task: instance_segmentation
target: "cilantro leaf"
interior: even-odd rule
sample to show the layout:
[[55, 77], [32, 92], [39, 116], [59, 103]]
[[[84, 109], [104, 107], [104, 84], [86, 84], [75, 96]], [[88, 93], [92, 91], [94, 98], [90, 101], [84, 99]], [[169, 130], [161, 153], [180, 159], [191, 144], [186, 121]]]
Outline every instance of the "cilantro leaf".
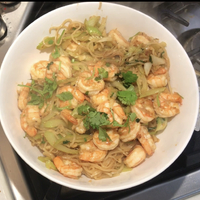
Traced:
[[115, 120], [113, 111], [111, 108], [110, 110], [113, 117], [113, 120], [112, 125], [118, 127], [127, 127], [129, 124], [129, 116], [127, 119], [125, 123], [124, 124], [120, 124]]
[[31, 105], [38, 105], [39, 107], [40, 110], [44, 105], [44, 98], [40, 98], [42, 97], [35, 94], [36, 93], [31, 93], [30, 96], [31, 96], [31, 100], [26, 104]]
[[135, 62], [140, 62], [145, 63], [145, 62], [141, 60], [137, 60], [136, 58]]
[[111, 63], [106, 63], [105, 65], [108, 67], [110, 67]]
[[137, 74], [133, 74], [132, 71], [129, 71], [125, 73], [123, 72], [122, 71], [122, 76], [124, 80], [123, 81], [124, 86], [127, 88], [133, 83], [136, 82], [138, 77]]
[[66, 140], [62, 142], [64, 143], [62, 144], [67, 144], [71, 141]]
[[106, 113], [96, 111], [92, 111], [90, 112], [85, 116], [87, 117], [83, 119], [85, 120], [83, 120], [85, 128], [88, 129], [91, 127], [94, 129], [99, 129], [100, 126], [108, 125], [110, 124], [110, 120], [109, 122], [108, 117]]
[[48, 62], [47, 69], [49, 70], [51, 65], [55, 63], [51, 62], [49, 64]]
[[54, 59], [59, 58], [57, 57], [61, 57], [60, 56], [59, 50], [57, 46], [55, 46], [55, 51], [51, 54]]
[[[53, 81], [47, 78], [45, 78], [45, 80], [44, 84], [43, 89], [38, 89], [36, 85], [34, 79], [31, 83], [31, 86], [26, 85], [22, 85], [18, 84], [18, 86], [26, 87], [30, 88], [30, 92], [31, 100], [27, 103], [30, 105], [39, 105], [40, 110], [43, 107], [45, 99], [48, 99], [52, 97], [53, 93], [57, 88], [57, 83], [55, 79], [55, 74], [53, 74]], [[34, 91], [37, 93], [32, 93], [32, 91]]]
[[129, 116], [131, 121], [133, 122], [136, 118], [137, 117], [135, 113], [130, 113], [130, 115]]
[[135, 91], [134, 92], [134, 87], [131, 85], [127, 90], [123, 91], [118, 91], [117, 94], [118, 99], [120, 100], [122, 104], [127, 105], [134, 105], [136, 100], [137, 100], [137, 95]]
[[119, 124], [114, 118], [113, 122], [113, 126], [120, 127], [125, 127], [129, 126], [129, 120], [130, 116], [129, 116], [124, 124]]
[[98, 135], [99, 139], [100, 140], [102, 141], [105, 142], [107, 141], [107, 137], [111, 142], [111, 140], [105, 129], [104, 129], [100, 127], [99, 128], [99, 137]]
[[48, 99], [52, 97], [53, 93], [57, 88], [57, 83], [55, 79], [55, 74], [53, 74], [53, 77], [54, 81], [51, 80], [45, 77], [45, 81], [44, 86], [42, 93], [44, 95], [46, 94], [45, 98]]
[[81, 115], [85, 115], [89, 113], [90, 111], [94, 111], [96, 110], [88, 105], [83, 105], [79, 107], [78, 108], [78, 114]]
[[151, 55], [149, 55], [149, 60], [152, 64], [153, 63]]
[[136, 82], [138, 77], [137, 74], [133, 74], [132, 71], [129, 71], [125, 73], [123, 72], [122, 71], [122, 76], [124, 80], [124, 83], [132, 83]]
[[73, 97], [72, 93], [67, 91], [68, 92], [63, 92], [60, 94], [56, 95], [61, 101], [65, 101], [73, 99]]
[[98, 70], [99, 76], [94, 79], [97, 81], [98, 81], [104, 78], [107, 78], [108, 76], [108, 72], [103, 68], [98, 68]]

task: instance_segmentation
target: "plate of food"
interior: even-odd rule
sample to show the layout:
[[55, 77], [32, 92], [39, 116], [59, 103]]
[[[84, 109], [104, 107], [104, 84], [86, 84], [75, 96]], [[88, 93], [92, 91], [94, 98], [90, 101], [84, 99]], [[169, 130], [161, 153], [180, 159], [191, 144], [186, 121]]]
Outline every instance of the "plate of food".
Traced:
[[102, 192], [115, 191], [130, 188], [146, 182], [154, 178], [170, 166], [182, 152], [188, 143], [193, 133], [197, 117], [199, 102], [198, 86], [195, 72], [188, 56], [179, 42], [167, 29], [155, 20], [143, 13], [128, 7], [108, 2], [85, 2], [73, 4], [59, 8], [48, 13], [37, 19], [21, 32], [8, 51], [3, 61], [0, 73], [0, 114], [2, 126], [9, 141], [20, 157], [33, 169], [50, 180], [67, 187], [85, 191]]

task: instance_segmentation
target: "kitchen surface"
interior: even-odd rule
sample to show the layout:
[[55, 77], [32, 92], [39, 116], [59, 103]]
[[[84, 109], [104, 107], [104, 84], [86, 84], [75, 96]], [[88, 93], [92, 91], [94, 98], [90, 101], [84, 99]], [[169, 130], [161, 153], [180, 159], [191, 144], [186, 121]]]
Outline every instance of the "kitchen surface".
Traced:
[[[183, 152], [172, 165], [159, 175], [153, 179], [136, 187], [116, 192], [99, 193], [79, 191], [61, 186], [48, 180], [28, 166], [15, 152], [7, 139], [1, 126], [0, 127], [0, 200], [46, 200], [81, 199], [112, 200], [110, 199], [130, 200], [134, 199], [138, 200], [142, 200], [146, 199], [151, 200], [180, 200], [184, 199], [195, 200], [200, 199], [200, 120], [198, 117], [192, 138]], [[199, 85], [200, 83], [200, 2], [112, 2], [133, 8], [142, 12], [150, 16], [159, 22], [169, 30], [178, 40], [188, 54], [194, 67]], [[25, 28], [36, 19], [53, 10], [76, 2], [0, 2], [0, 66], [9, 47], [21, 32]]]

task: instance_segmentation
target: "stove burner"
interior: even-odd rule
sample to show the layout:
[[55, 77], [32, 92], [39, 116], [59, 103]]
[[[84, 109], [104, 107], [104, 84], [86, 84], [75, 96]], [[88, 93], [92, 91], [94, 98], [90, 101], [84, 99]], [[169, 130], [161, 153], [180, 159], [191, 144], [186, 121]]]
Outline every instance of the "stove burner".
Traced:
[[12, 12], [18, 8], [19, 8], [19, 7], [21, 4], [21, 2], [0, 2], [0, 12], [1, 16], [4, 12], [5, 15], [5, 13], [9, 13]]
[[1, 17], [0, 18], [0, 41], [2, 41], [7, 35], [7, 27], [5, 23]]
[[198, 3], [194, 2], [165, 2], [163, 3], [157, 7], [158, 12], [157, 16], [158, 20], [160, 23], [164, 23], [166, 21], [171, 18], [172, 19], [181, 24], [187, 27], [189, 26], [189, 22], [187, 21], [178, 14], [180, 14], [186, 10], [189, 6], [194, 6]]
[[195, 58], [196, 62], [198, 62], [200, 65], [200, 31], [194, 35], [191, 42], [191, 48], [192, 50], [196, 50], [194, 55], [192, 56]]
[[0, 2], [1, 4], [7, 7], [10, 7], [15, 6], [21, 2]]
[[[200, 77], [200, 30], [199, 28], [197, 29], [192, 29], [182, 33], [178, 38], [177, 38], [182, 45], [184, 49], [185, 49], [187, 53], [190, 58], [195, 70], [197, 76]], [[200, 82], [200, 80], [197, 81]]]

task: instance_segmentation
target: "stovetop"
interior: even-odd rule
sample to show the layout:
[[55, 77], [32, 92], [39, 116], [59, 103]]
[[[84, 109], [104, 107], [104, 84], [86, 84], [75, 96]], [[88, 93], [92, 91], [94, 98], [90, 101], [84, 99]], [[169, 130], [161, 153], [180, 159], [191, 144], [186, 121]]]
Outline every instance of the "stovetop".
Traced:
[[[116, 199], [128, 200], [135, 199], [139, 200], [144, 199], [153, 200], [185, 199], [200, 192], [200, 180], [197, 178], [200, 177], [200, 132], [198, 127], [196, 127], [193, 134], [192, 138], [183, 152], [172, 165], [159, 175], [153, 179], [136, 187], [120, 191], [114, 192], [100, 193], [80, 191], [64, 187], [52, 182], [39, 174], [27, 165], [15, 152], [9, 144], [5, 137], [3, 130], [0, 129], [1, 140], [0, 141], [0, 156], [7, 174], [13, 195], [13, 199], [38, 200], [42, 200], [85, 199], [107, 200]], [[200, 61], [200, 45], [199, 43], [200, 27], [199, 21], [200, 17], [200, 3], [196, 2], [113, 2], [136, 9], [150, 16], [162, 24], [175, 36], [185, 49], [191, 59], [197, 75], [199, 81]], [[31, 2], [29, 3], [19, 2], [10, 6], [0, 4], [0, 13], [4, 22], [7, 27], [7, 32], [0, 30], [0, 46], [1, 62], [9, 46], [21, 31], [36, 19], [49, 12], [55, 9], [70, 4], [79, 2]], [[22, 19], [17, 26], [13, 26], [11, 14], [14, 12], [19, 12], [18, 17]], [[15, 165], [17, 169], [14, 172], [10, 165]], [[5, 158], [9, 156], [10, 162]], [[5, 47], [4, 53], [2, 47]], [[21, 8], [23, 11], [19, 11]]]

